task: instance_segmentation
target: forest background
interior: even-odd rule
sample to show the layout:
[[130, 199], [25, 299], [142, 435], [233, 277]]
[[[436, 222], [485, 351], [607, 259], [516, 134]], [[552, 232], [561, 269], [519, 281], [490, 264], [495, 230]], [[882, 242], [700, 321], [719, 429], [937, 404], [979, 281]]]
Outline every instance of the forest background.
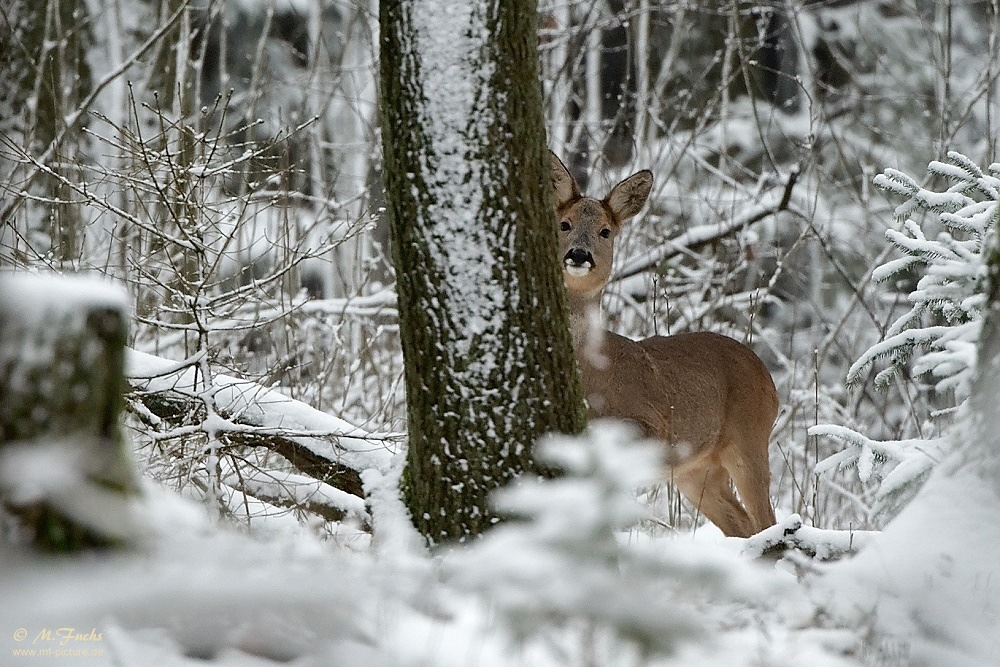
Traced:
[[[406, 425], [394, 284], [384, 217], [378, 119], [378, 7], [371, 3], [288, 0], [192, 1], [4, 0], [0, 28], [0, 184], [3, 190], [0, 262], [6, 267], [100, 274], [127, 285], [132, 319], [128, 429], [144, 475], [205, 505], [215, 520], [278, 532], [295, 526], [353, 553], [376, 549], [381, 476], [391, 478]], [[624, 230], [604, 305], [609, 328], [632, 337], [696, 330], [716, 330], [750, 343], [772, 371], [783, 405], [772, 439], [772, 494], [780, 517], [797, 513], [809, 526], [848, 531], [881, 530], [905, 507], [946, 451], [959, 406], [969, 393], [970, 348], [978, 340], [976, 286], [985, 225], [952, 226], [940, 211], [979, 214], [933, 197], [997, 157], [1000, 12], [996, 2], [673, 2], [584, 0], [540, 3], [540, 62], [549, 146], [570, 166], [584, 190], [599, 193], [641, 167], [653, 170], [655, 183], [646, 212]], [[644, 494], [655, 516], [644, 536], [694, 532], [700, 519], [667, 484]], [[217, 414], [248, 428], [220, 433]]]

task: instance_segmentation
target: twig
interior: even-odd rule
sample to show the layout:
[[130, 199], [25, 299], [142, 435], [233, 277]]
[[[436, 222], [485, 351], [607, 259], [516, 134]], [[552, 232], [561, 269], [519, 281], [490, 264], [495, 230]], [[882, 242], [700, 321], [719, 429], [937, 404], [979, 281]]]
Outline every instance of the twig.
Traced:
[[758, 209], [747, 215], [737, 217], [716, 228], [710, 233], [687, 232], [669, 241], [651, 252], [627, 265], [612, 277], [609, 282], [618, 282], [652, 269], [665, 261], [685, 252], [696, 251], [733, 233], [783, 211], [790, 210], [791, 196], [799, 175], [799, 169], [795, 166], [789, 172], [781, 198], [777, 204]]
[[[37, 177], [45, 171], [41, 166], [50, 160], [67, 136], [76, 126], [99, 94], [112, 82], [125, 72], [174, 26], [188, 7], [190, 1], [184, 1], [163, 26], [154, 32], [130, 57], [109, 73], [95, 86], [79, 105], [77, 109], [66, 118], [64, 126], [50, 143], [42, 155], [31, 160], [37, 168], [29, 174], [20, 189], [26, 191]], [[14, 209], [21, 203], [21, 198], [13, 197], [0, 212], [0, 221], [8, 220]]]

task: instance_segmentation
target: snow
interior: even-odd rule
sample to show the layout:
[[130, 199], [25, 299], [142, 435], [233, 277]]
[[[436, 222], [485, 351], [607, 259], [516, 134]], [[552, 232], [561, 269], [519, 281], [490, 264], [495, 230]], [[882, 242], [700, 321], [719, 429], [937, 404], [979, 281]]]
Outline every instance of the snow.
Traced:
[[367, 590], [365, 569], [347, 553], [325, 554], [323, 545], [305, 534], [268, 543], [189, 521], [192, 516], [204, 513], [150, 488], [145, 495], [158, 512], [149, 518], [160, 532], [143, 553], [125, 553], [92, 559], [46, 560], [0, 546], [5, 572], [1, 587], [4, 656], [16, 648], [57, 648], [54, 641], [19, 642], [5, 629], [26, 628], [33, 639], [43, 630], [71, 627], [85, 632], [97, 628], [103, 639], [93, 642], [67, 642], [66, 647], [102, 650], [89, 665], [148, 664], [153, 655], [159, 658], [156, 664], [191, 664], [210, 659], [226, 664], [246, 664], [256, 655], [260, 665], [310, 652], [337, 663], [371, 642], [371, 609], [376, 597], [357, 594]]
[[864, 548], [878, 533], [871, 531], [841, 530], [821, 529], [804, 525], [799, 514], [790, 514], [775, 525], [747, 539], [741, 553], [747, 557], [758, 558], [776, 550], [797, 550], [820, 561], [833, 560], [856, 553]]
[[130, 303], [127, 292], [122, 285], [98, 274], [91, 275], [75, 273], [70, 276], [49, 272], [0, 271], [0, 310], [17, 313], [26, 324], [45, 318], [67, 314], [78, 316], [90, 310], [107, 309], [117, 311], [124, 317], [130, 312]]
[[847, 374], [848, 381], [856, 381], [864, 370], [878, 359], [885, 357], [890, 357], [893, 365], [900, 363], [895, 359], [906, 359], [899, 350], [907, 351], [911, 348], [917, 346], [929, 347], [949, 331], [949, 327], [941, 326], [932, 326], [918, 329], [907, 329], [885, 339], [872, 347], [856, 361], [850, 367]]
[[323, 314], [384, 317], [394, 319], [398, 316], [397, 309], [397, 296], [394, 290], [384, 289], [377, 293], [338, 299], [312, 299], [302, 304], [299, 310], [304, 313], [317, 314]]
[[[817, 629], [807, 622], [814, 609], [790, 572], [754, 562], [739, 554], [740, 540], [706, 532], [696, 542], [683, 538], [653, 539], [634, 530], [634, 520], [649, 513], [631, 488], [657, 476], [657, 445], [633, 441], [628, 428], [599, 423], [584, 439], [563, 438], [546, 446], [549, 458], [566, 466], [572, 474], [560, 480], [530, 481], [503, 494], [500, 505], [529, 519], [504, 525], [470, 546], [429, 554], [411, 526], [398, 499], [376, 470], [365, 472], [377, 531], [370, 551], [345, 549], [318, 539], [305, 527], [289, 521], [283, 530], [247, 534], [212, 523], [201, 505], [184, 500], [149, 481], [142, 488], [140, 512], [149, 530], [135, 548], [83, 558], [47, 559], [5, 544], [0, 546], [5, 575], [0, 581], [0, 625], [6, 629], [0, 650], [57, 648], [41, 633], [61, 628], [92, 639], [66, 642], [71, 650], [98, 650], [86, 664], [111, 665], [272, 664], [276, 661], [303, 664], [564, 665], [596, 660], [598, 664], [719, 664], [851, 664], [842, 657], [856, 648], [851, 635], [835, 628]], [[17, 628], [25, 629], [32, 642], [17, 640]]]
[[695, 247], [710, 241], [723, 238], [737, 230], [745, 228], [752, 221], [767, 217], [768, 212], [776, 211], [784, 196], [784, 186], [771, 190], [749, 202], [743, 197], [735, 198], [729, 205], [738, 213], [723, 223], [693, 225], [676, 237], [653, 247], [623, 262], [621, 267], [616, 269], [611, 279], [612, 282], [633, 276], [644, 267], [655, 266], [682, 252], [690, 252], [688, 248]]
[[[203, 504], [186, 501], [148, 480], [128, 508], [130, 549], [95, 557], [49, 560], [10, 545], [0, 546], [6, 576], [0, 579], [1, 627], [28, 630], [36, 649], [56, 648], [44, 631], [72, 627], [71, 651], [92, 651], [87, 664], [248, 665], [287, 662], [306, 664], [563, 665], [594, 661], [598, 664], [733, 665], [772, 664], [857, 665], [862, 651], [857, 629], [871, 623], [881, 638], [918, 663], [992, 664], [1000, 647], [998, 608], [989, 581], [1000, 581], [996, 560], [984, 556], [1000, 538], [991, 517], [1000, 509], [1000, 498], [969, 471], [940, 468], [922, 495], [883, 533], [824, 530], [806, 525], [794, 514], [749, 540], [722, 537], [715, 531], [657, 537], [634, 526], [651, 515], [634, 491], [659, 476], [658, 446], [635, 440], [627, 427], [599, 422], [582, 438], [557, 438], [541, 446], [540, 454], [569, 473], [556, 480], [527, 480], [497, 495], [497, 508], [516, 517], [469, 546], [429, 553], [412, 526], [396, 490], [403, 458], [380, 437], [291, 399], [279, 391], [217, 373], [215, 400], [264, 429], [286, 430], [324, 455], [346, 457], [362, 468], [368, 503], [298, 474], [260, 475], [242, 481], [265, 499], [278, 488], [303, 501], [318, 500], [360, 518], [369, 509], [374, 530], [370, 541], [321, 540], [289, 516], [249, 533], [208, 520]], [[0, 465], [3, 492], [24, 499], [52, 499], [81, 484], [76, 460], [64, 443], [5, 449]], [[201, 359], [178, 362], [129, 350], [128, 371], [132, 381], [151, 389], [196, 394], [193, 374]], [[107, 504], [78, 506], [80, 514], [123, 515]], [[10, 630], [2, 641], [4, 652], [29, 648]], [[888, 443], [867, 443], [888, 454]], [[221, 419], [215, 428], [235, 426]]]
[[28, 505], [44, 501], [78, 523], [96, 530], [102, 534], [121, 539], [134, 539], [143, 537], [148, 531], [141, 511], [135, 499], [124, 499], [122, 494], [94, 480], [91, 475], [103, 472], [94, 468], [93, 462], [105, 460], [106, 456], [102, 456], [100, 441], [77, 437], [51, 441], [42, 440], [25, 443], [5, 444], [0, 449], [0, 495], [19, 505]]
[[995, 556], [995, 547], [1000, 541], [1000, 529], [995, 519], [1000, 508], [1000, 497], [970, 470], [954, 473], [939, 469], [918, 495], [872, 543], [855, 558], [836, 564], [817, 581], [814, 596], [821, 610], [846, 626], [868, 627], [901, 645], [907, 664], [944, 665], [995, 665], [1000, 659], [1000, 618], [996, 582], [1000, 582], [1000, 561]]
[[[231, 487], [241, 487], [253, 498], [263, 499], [287, 497], [296, 504], [306, 506], [312, 504], [316, 504], [343, 511], [349, 517], [357, 521], [366, 521], [367, 510], [363, 499], [308, 476], [291, 473], [267, 472], [260, 470], [252, 470], [248, 473], [228, 470], [223, 478], [223, 483]], [[251, 512], [249, 516], [256, 516], [260, 514]]]

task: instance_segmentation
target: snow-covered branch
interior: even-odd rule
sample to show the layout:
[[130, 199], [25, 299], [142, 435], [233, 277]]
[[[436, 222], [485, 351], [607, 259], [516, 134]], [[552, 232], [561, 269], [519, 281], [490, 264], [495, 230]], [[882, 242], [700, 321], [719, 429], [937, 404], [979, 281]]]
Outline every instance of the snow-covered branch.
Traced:
[[157, 439], [180, 437], [196, 432], [211, 430], [215, 437], [235, 446], [265, 447], [285, 457], [295, 467], [314, 478], [355, 496], [365, 497], [359, 472], [368, 469], [386, 471], [400, 438], [399, 434], [371, 432], [315, 409], [280, 392], [253, 382], [218, 373], [212, 375], [211, 398], [217, 414], [210, 422], [205, 415], [198, 423], [177, 423], [181, 417], [197, 409], [205, 390], [199, 378], [201, 354], [179, 363], [130, 349], [128, 358], [127, 375], [133, 388], [132, 396], [138, 416], [154, 427], [153, 437]]

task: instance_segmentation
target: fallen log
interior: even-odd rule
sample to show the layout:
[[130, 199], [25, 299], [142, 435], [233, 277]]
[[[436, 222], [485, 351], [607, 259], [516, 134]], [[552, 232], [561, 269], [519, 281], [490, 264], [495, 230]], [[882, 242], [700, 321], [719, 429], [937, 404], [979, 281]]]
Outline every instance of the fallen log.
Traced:
[[[368, 432], [286, 396], [278, 390], [219, 373], [195, 371], [203, 366], [199, 357], [177, 362], [130, 350], [128, 376], [131, 387], [129, 398], [138, 417], [147, 421], [160, 439], [170, 438], [172, 428], [181, 436], [209, 428], [203, 425], [209, 410], [217, 414], [211, 425], [212, 434], [225, 446], [262, 447], [282, 456], [299, 472], [357, 497], [366, 497], [360, 472], [370, 468], [386, 471], [400, 435]], [[206, 375], [211, 375], [211, 390], [195, 385]], [[210, 403], [206, 404], [205, 395], [211, 395]]]

